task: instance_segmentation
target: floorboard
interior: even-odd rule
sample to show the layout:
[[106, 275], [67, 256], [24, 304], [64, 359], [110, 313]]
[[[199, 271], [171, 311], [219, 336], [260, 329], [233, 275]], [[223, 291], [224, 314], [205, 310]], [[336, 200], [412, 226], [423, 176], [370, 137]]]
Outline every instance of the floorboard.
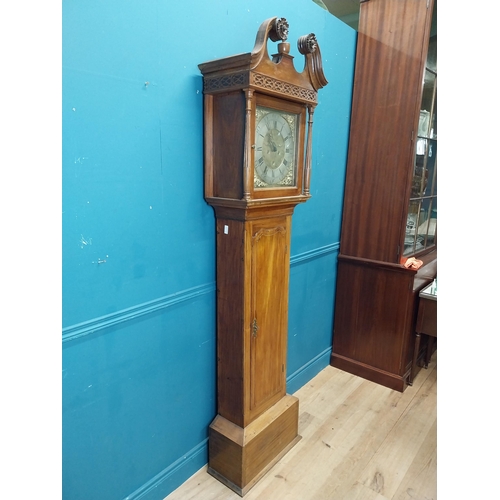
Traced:
[[[288, 500], [437, 500], [437, 352], [435, 352], [427, 369], [421, 369], [412, 385], [402, 393], [384, 387], [329, 366], [294, 394], [300, 401], [299, 430], [302, 440], [273, 467], [245, 496], [245, 500], [277, 499]], [[240, 497], [207, 473], [205, 466], [164, 500], [236, 500]]]

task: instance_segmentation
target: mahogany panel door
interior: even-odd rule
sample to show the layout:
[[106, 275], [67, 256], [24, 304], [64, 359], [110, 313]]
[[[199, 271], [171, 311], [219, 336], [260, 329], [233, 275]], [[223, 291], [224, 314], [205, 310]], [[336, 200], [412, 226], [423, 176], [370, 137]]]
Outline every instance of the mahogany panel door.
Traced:
[[289, 254], [290, 226], [288, 216], [274, 219], [254, 222], [252, 226], [251, 245], [251, 304], [252, 320], [250, 336], [250, 419], [252, 420], [284, 396], [286, 392], [286, 361], [289, 265]]

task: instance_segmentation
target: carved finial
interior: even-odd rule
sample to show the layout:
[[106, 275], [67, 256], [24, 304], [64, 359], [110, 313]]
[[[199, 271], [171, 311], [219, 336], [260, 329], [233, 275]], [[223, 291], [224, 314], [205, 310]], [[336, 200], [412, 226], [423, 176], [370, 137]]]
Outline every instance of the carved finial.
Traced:
[[274, 22], [271, 30], [269, 34], [270, 39], [274, 42], [281, 40], [286, 41], [288, 36], [289, 24], [285, 18], [276, 18]]
[[318, 45], [316, 37], [314, 33], [310, 33], [309, 35], [304, 35], [299, 38], [297, 43], [299, 52], [303, 55], [313, 53], [317, 49]]
[[297, 43], [300, 53], [305, 56], [306, 60], [305, 70], [308, 72], [311, 83], [316, 91], [325, 86], [328, 82], [324, 74], [322, 66], [322, 61], [320, 48], [314, 32], [299, 38]]

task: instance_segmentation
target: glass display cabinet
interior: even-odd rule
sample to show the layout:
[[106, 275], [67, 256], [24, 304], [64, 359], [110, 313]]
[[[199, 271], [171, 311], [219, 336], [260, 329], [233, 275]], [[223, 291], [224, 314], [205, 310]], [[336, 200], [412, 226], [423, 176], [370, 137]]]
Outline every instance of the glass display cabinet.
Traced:
[[[411, 371], [415, 348], [415, 327], [419, 291], [433, 281], [437, 271], [437, 37], [435, 12], [437, 0], [368, 0], [360, 3], [349, 145], [345, 184], [341, 234], [337, 273], [337, 284], [331, 365], [402, 392], [411, 382]], [[418, 270], [406, 268], [404, 264], [411, 256], [423, 262]]]
[[410, 198], [409, 203], [403, 255], [414, 255], [435, 245], [437, 238], [437, 98], [437, 35], [431, 33], [424, 75], [422, 97], [419, 118]]

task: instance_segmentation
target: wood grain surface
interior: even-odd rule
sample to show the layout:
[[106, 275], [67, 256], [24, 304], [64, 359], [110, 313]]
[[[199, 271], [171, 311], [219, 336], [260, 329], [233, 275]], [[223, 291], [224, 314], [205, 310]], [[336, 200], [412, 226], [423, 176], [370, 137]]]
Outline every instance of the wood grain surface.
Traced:
[[[436, 500], [437, 493], [437, 351], [433, 356], [428, 368], [420, 371], [412, 386], [402, 393], [374, 383], [330, 366], [326, 368], [307, 384], [294, 394], [300, 400], [299, 433], [303, 438], [244, 496], [246, 500], [278, 499], [283, 500], [401, 500], [405, 499]], [[237, 500], [239, 496], [207, 473], [205, 466], [165, 499], [168, 500]]]

